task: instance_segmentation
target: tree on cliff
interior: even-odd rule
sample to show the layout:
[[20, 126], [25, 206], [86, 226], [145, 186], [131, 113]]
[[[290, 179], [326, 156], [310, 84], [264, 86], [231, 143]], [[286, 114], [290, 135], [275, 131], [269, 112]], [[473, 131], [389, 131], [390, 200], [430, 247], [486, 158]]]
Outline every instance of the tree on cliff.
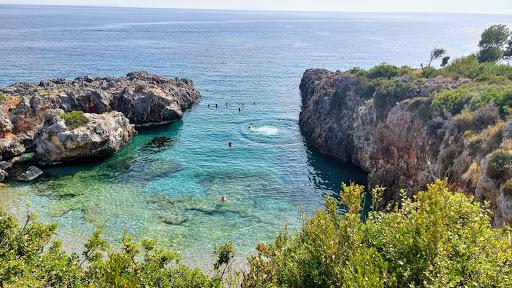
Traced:
[[478, 54], [478, 60], [481, 62], [496, 62], [500, 60], [504, 57], [505, 52], [504, 47], [510, 35], [510, 30], [504, 25], [492, 25], [483, 32], [479, 44], [480, 50]]
[[430, 67], [432, 62], [442, 57], [446, 52], [446, 50], [442, 48], [436, 48], [432, 50], [430, 54], [430, 59], [428, 65], [428, 67]]
[[504, 53], [504, 59], [509, 62], [512, 61], [512, 32], [511, 30], [511, 34], [510, 38], [507, 42], [507, 44]]

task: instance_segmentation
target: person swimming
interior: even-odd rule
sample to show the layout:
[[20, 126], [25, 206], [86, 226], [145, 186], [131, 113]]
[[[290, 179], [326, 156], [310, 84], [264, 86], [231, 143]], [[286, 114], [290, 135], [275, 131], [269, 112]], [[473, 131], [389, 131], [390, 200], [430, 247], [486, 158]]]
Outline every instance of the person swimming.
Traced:
[[215, 104], [215, 108], [218, 108], [218, 106], [219, 105]]
[[238, 111], [241, 112], [241, 108], [239, 106]]
[[227, 196], [226, 195], [222, 195], [221, 198], [221, 202], [227, 202]]
[[229, 142], [228, 145], [228, 147], [232, 147], [232, 142]]
[[208, 104], [208, 108], [210, 108], [210, 104]]

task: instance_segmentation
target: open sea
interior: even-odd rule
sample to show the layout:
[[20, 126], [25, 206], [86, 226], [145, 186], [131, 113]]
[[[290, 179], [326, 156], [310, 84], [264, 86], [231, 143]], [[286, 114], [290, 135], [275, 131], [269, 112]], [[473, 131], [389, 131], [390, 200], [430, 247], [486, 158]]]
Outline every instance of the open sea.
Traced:
[[[0, 189], [0, 207], [21, 216], [28, 208], [37, 213], [44, 222], [57, 223], [66, 248], [78, 251], [85, 240], [97, 227], [105, 227], [105, 238], [114, 243], [126, 232], [139, 239], [153, 238], [159, 246], [182, 252], [186, 262], [211, 267], [213, 246], [232, 240], [240, 260], [254, 252], [257, 243], [270, 241], [286, 224], [292, 232], [301, 226], [300, 211], [313, 211], [322, 206], [324, 196], [338, 194], [342, 182], [353, 181], [365, 184], [365, 173], [350, 165], [340, 163], [320, 154], [304, 142], [299, 130], [300, 94], [298, 88], [303, 70], [316, 67], [342, 71], [355, 66], [367, 68], [383, 62], [415, 66], [428, 61], [430, 51], [436, 47], [444, 47], [452, 58], [475, 52], [481, 32], [490, 24], [512, 24], [512, 15], [267, 12], [77, 7], [0, 5], [0, 87], [19, 81], [37, 81], [48, 78], [86, 76], [121, 76], [131, 71], [144, 70], [166, 76], [190, 77], [202, 95], [202, 101], [185, 114], [182, 120], [168, 126], [141, 131], [115, 156], [98, 162], [46, 169], [44, 177], [32, 183], [9, 183], [8, 187]], [[155, 136], [167, 136], [175, 140], [173, 144], [160, 149], [149, 148], [144, 145]], [[228, 200], [224, 204], [220, 199], [224, 194]]]

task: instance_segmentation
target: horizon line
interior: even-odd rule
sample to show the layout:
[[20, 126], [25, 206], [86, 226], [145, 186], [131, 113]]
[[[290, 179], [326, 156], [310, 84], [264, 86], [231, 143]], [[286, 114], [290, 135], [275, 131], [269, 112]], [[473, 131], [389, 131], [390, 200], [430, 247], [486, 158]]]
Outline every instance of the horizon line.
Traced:
[[172, 7], [161, 7], [139, 6], [123, 6], [101, 5], [84, 5], [62, 4], [22, 4], [0, 3], [0, 6], [35, 6], [58, 7], [96, 8], [109, 8], [132, 9], [154, 9], [177, 10], [207, 11], [209, 11], [249, 12], [277, 12], [300, 13], [367, 13], [390, 14], [392, 13], [397, 14], [452, 14], [475, 15], [502, 15], [507, 16], [512, 15], [512, 11], [502, 12], [473, 12], [453, 11], [449, 12], [433, 11], [378, 11], [380, 10], [372, 11], [350, 10], [294, 10], [272, 9], [226, 9], [204, 8], [194, 8]]

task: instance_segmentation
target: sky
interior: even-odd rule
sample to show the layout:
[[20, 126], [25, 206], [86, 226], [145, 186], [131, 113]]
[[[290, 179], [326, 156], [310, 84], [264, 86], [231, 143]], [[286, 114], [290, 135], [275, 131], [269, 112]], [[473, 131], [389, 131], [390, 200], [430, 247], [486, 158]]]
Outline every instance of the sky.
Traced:
[[210, 9], [233, 10], [274, 10], [297, 11], [350, 11], [379, 12], [434, 12], [457, 13], [489, 13], [512, 14], [512, 0], [395, 0], [148, 0], [28, 0], [0, 0], [0, 4], [30, 4], [53, 5], [74, 5], [97, 6], [134, 7], [171, 8]]

